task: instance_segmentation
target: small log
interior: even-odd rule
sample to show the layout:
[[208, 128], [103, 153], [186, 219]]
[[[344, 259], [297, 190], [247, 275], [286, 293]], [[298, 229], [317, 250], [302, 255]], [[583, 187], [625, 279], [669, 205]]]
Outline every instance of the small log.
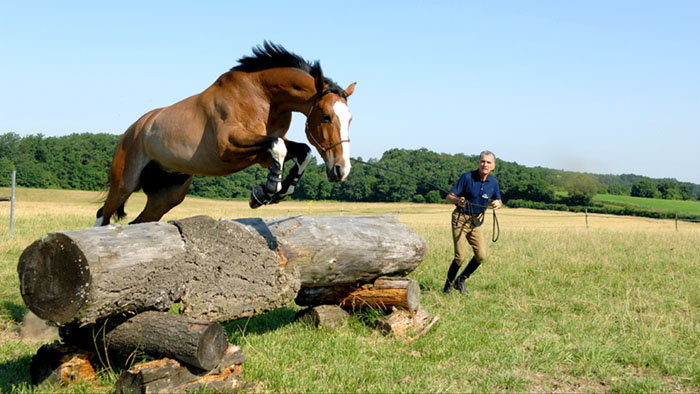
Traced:
[[340, 307], [336, 305], [321, 305], [305, 309], [299, 312], [296, 317], [297, 320], [315, 325], [317, 327], [323, 327], [336, 328], [341, 326], [346, 323], [349, 317], [349, 313], [344, 310]]
[[397, 338], [407, 338], [420, 333], [422, 335], [421, 330], [426, 327], [431, 317], [430, 313], [420, 306], [415, 312], [399, 309], [394, 310], [393, 312], [385, 317], [377, 319], [376, 324], [376, 328], [384, 335], [391, 335]]
[[74, 346], [61, 344], [57, 340], [51, 344], [42, 345], [37, 352], [32, 358], [30, 365], [30, 375], [32, 384], [37, 385], [48, 383], [63, 385], [80, 381], [94, 381], [96, 377], [94, 364], [97, 360], [96, 353], [80, 349]]
[[166, 358], [137, 365], [131, 369], [122, 373], [116, 383], [116, 393], [130, 393], [185, 392], [201, 390], [205, 388], [217, 392], [236, 392], [246, 385], [240, 378], [244, 357], [239, 346], [230, 345], [221, 363], [209, 373], [195, 373], [182, 364], [175, 360]]
[[151, 311], [139, 314], [115, 326], [108, 324], [80, 328], [73, 326], [62, 328], [59, 333], [66, 342], [97, 351], [105, 356], [127, 358], [136, 352], [140, 351], [154, 358], [173, 358], [192, 367], [208, 371], [220, 364], [229, 343], [223, 327], [217, 322], [206, 321], [160, 312]]
[[359, 286], [355, 285], [322, 287], [302, 287], [297, 295], [295, 302], [301, 306], [331, 304], [353, 309], [370, 308], [384, 310], [389, 310], [393, 307], [414, 311], [419, 307], [421, 295], [419, 284], [414, 279], [397, 277], [379, 277], [374, 282]]

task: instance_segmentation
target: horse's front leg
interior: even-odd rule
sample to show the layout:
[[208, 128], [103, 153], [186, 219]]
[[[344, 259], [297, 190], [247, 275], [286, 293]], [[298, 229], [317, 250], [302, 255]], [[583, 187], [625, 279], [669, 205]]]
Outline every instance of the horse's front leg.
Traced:
[[281, 190], [272, 197], [272, 201], [269, 203], [276, 203], [293, 193], [302, 175], [312, 158], [312, 152], [309, 146], [305, 144], [287, 140], [285, 142], [288, 150], [287, 159], [292, 159], [295, 163], [282, 183]]
[[283, 164], [287, 155], [287, 147], [283, 139], [279, 138], [275, 138], [270, 140], [270, 145], [267, 150], [272, 159], [272, 164], [269, 166], [267, 183], [255, 186], [251, 191], [249, 202], [250, 207], [254, 209], [270, 203], [275, 195], [279, 193], [282, 189]]

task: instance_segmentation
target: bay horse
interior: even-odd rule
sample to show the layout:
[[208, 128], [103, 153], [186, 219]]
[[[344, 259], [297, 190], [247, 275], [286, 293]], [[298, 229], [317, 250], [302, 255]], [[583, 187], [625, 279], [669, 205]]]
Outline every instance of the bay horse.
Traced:
[[[98, 211], [95, 226], [107, 225], [114, 215], [118, 220], [126, 216], [124, 205], [131, 194], [141, 188], [147, 196], [146, 208], [130, 223], [157, 221], [170, 210], [183, 201], [194, 175], [221, 176], [237, 172], [255, 164], [269, 169], [266, 183], [253, 187], [248, 205], [254, 209], [266, 204], [278, 202], [292, 193], [312, 156], [310, 147], [304, 143], [294, 142], [285, 138], [295, 111], [306, 115], [305, 134], [325, 162], [328, 180], [333, 183], [345, 180], [351, 170], [348, 130], [352, 118], [346, 99], [353, 93], [356, 82], [343, 89], [324, 76], [319, 61], [310, 63], [279, 45], [265, 41], [262, 46], [253, 47], [253, 55], [240, 58], [237, 65], [222, 75], [204, 91], [169, 106], [149, 111], [126, 130], [115, 152], [110, 171], [110, 187], [102, 207]], [[294, 164], [287, 177], [282, 180], [285, 160], [293, 160]]]

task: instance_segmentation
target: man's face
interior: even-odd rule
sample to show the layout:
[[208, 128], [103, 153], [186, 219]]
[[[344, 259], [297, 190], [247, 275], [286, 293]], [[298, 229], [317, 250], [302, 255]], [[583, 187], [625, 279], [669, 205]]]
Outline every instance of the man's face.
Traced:
[[495, 167], [495, 158], [491, 155], [483, 155], [480, 157], [479, 168], [479, 172], [482, 177], [484, 177], [488, 175]]

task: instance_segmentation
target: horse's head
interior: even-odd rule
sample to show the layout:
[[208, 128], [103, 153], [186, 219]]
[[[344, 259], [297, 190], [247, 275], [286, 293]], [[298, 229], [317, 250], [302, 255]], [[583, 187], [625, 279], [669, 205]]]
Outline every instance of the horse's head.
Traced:
[[319, 73], [315, 76], [316, 92], [313, 105], [306, 122], [306, 134], [309, 141], [314, 145], [325, 162], [327, 175], [330, 182], [340, 182], [346, 179], [351, 170], [349, 147], [349, 127], [352, 117], [347, 104], [347, 99], [353, 92], [356, 84], [354, 83], [344, 90], [325, 78]]

